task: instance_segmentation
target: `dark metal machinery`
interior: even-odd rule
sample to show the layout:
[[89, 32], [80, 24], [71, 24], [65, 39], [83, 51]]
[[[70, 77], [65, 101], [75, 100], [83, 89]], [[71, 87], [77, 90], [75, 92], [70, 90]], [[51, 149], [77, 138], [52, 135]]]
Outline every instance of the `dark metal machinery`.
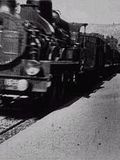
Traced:
[[[28, 0], [27, 4], [21, 5], [21, 11], [19, 17], [15, 17], [15, 9], [16, 5], [15, 1], [7, 0], [0, 0], [0, 9], [2, 9], [0, 13], [0, 83], [1, 93], [8, 94], [15, 94], [22, 95], [24, 94], [28, 96], [32, 94], [40, 96], [47, 93], [51, 99], [61, 100], [61, 96], [65, 96], [65, 89], [69, 89], [73, 85], [77, 85], [79, 80], [78, 78], [80, 74], [84, 73], [105, 67], [105, 64], [109, 62], [114, 62], [108, 57], [108, 53], [110, 50], [113, 54], [113, 51], [106, 41], [106, 39], [94, 34], [90, 34], [86, 33], [86, 29], [87, 23], [69, 23], [60, 18], [59, 12], [52, 10], [52, 4], [51, 0]], [[120, 56], [116, 49], [114, 50], [117, 56], [113, 56], [118, 58]], [[84, 32], [81, 32], [81, 27], [84, 27]], [[7, 6], [7, 13], [3, 6]], [[114, 59], [117, 64], [120, 62]]]

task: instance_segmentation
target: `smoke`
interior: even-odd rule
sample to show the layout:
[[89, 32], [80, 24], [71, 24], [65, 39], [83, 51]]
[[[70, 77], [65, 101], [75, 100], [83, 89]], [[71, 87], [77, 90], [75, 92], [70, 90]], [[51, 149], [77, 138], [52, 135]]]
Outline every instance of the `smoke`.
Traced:
[[28, 0], [17, 0], [15, 1], [19, 4], [26, 4], [26, 1]]

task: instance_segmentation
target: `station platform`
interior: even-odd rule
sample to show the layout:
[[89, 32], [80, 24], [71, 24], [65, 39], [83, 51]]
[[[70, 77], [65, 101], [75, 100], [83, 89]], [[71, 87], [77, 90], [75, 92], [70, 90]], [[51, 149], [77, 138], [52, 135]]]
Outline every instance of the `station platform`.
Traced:
[[89, 97], [83, 97], [71, 105], [67, 107], [60, 110], [55, 111], [51, 113], [37, 122], [6, 141], [0, 145], [0, 160], [119, 160], [120, 158], [120, 74], [116, 74], [115, 76], [108, 80], [104, 81], [100, 88], [89, 95]]

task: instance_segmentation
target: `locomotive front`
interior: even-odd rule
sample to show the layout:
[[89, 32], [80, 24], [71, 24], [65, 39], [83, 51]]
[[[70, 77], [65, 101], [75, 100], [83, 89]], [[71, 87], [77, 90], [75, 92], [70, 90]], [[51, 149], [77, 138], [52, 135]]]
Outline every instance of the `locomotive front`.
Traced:
[[[65, 97], [66, 90], [77, 84], [79, 75], [82, 69], [80, 56], [82, 48], [85, 49], [85, 32], [80, 34], [80, 28], [82, 27], [86, 28], [87, 24], [86, 23], [76, 24], [69, 23], [60, 18], [59, 12], [52, 10], [52, 4], [51, 0], [27, 0], [27, 4], [20, 5], [21, 10], [19, 14], [16, 13], [16, 4], [11, 6], [11, 2], [15, 0], [0, 0], [0, 65], [0, 84], [1, 96], [4, 97], [10, 95], [16, 95], [20, 96], [27, 95], [27, 97], [35, 95], [39, 98], [42, 94], [41, 98], [44, 95], [51, 98], [51, 105], [52, 101], [56, 100], [56, 102], [61, 101], [61, 97]], [[80, 36], [82, 36], [81, 42], [79, 42]]]
[[46, 60], [47, 54], [46, 56], [47, 51], [51, 47], [46, 47], [48, 44], [48, 40], [50, 43], [49, 37], [51, 37], [54, 31], [51, 25], [43, 18], [36, 12], [35, 5], [31, 4], [23, 5], [21, 11], [21, 15], [16, 15], [15, 10], [15, 5], [11, 7], [12, 1], [10, 0], [3, 1], [1, 0], [0, 3], [1, 6], [0, 11], [0, 87], [1, 93], [20, 94], [20, 93], [25, 94], [34, 93], [43, 93], [47, 91], [47, 89], [50, 85], [50, 81], [51, 77], [50, 72], [50, 63]]

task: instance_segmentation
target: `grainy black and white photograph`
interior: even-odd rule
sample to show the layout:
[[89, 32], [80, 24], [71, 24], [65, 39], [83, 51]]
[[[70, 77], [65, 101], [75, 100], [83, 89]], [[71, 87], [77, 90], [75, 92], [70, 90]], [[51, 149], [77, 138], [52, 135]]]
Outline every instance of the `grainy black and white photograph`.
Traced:
[[120, 160], [120, 1], [118, 0], [0, 0], [0, 160]]

